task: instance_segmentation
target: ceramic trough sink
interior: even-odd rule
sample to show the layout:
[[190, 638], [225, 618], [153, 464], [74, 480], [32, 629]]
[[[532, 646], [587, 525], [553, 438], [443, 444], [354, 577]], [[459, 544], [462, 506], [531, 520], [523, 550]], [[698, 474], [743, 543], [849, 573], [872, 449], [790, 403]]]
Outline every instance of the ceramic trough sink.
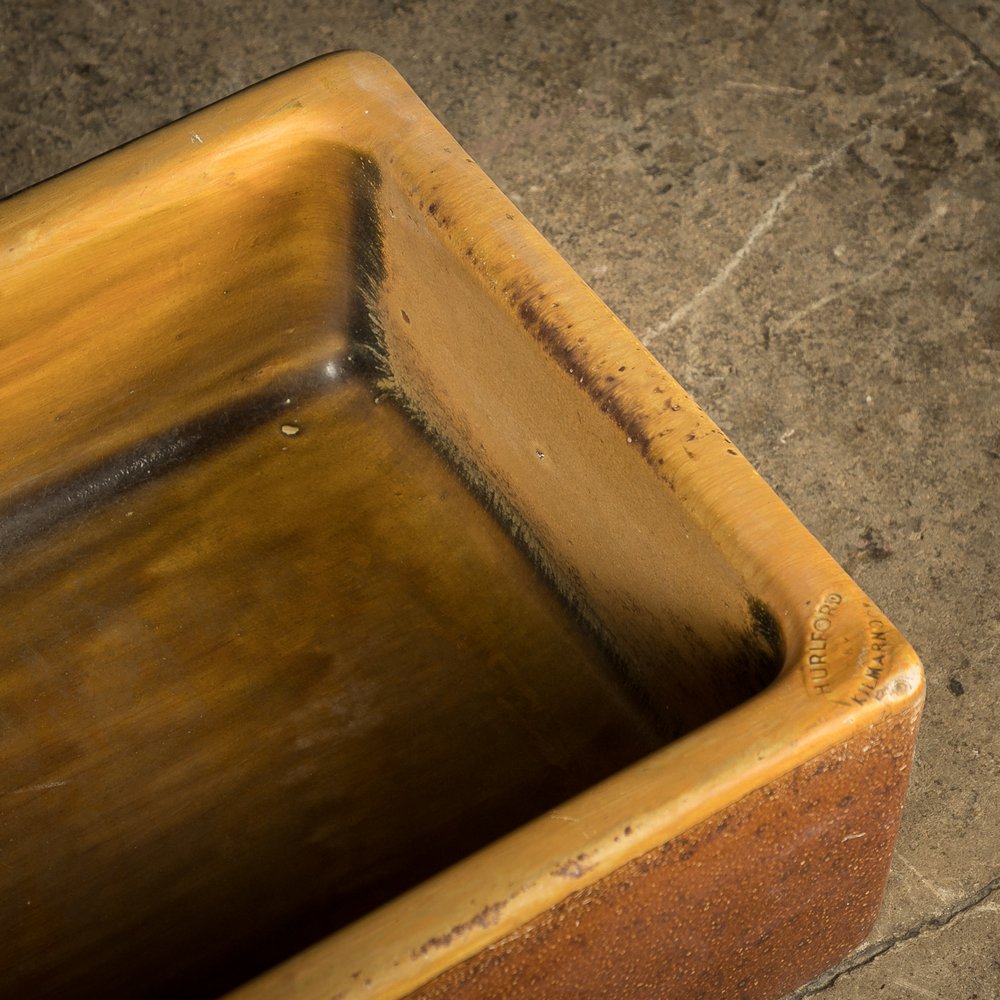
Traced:
[[0, 951], [2, 996], [211, 997], [270, 1000], [604, 997], [780, 997], [862, 941], [880, 906], [924, 694], [920, 663], [895, 629], [776, 497], [734, 446], [483, 174], [387, 63], [353, 52], [307, 63], [0, 204]]

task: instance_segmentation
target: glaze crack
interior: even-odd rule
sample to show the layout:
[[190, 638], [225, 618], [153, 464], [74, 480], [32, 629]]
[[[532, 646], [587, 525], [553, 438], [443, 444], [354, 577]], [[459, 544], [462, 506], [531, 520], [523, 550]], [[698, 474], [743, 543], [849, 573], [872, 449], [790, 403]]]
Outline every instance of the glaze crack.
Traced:
[[1000, 877], [996, 877], [966, 899], [958, 902], [940, 914], [928, 918], [911, 928], [886, 938], [858, 951], [806, 987], [790, 995], [788, 1000], [804, 1000], [830, 989], [840, 978], [870, 964], [899, 945], [944, 928], [961, 915], [974, 909], [1000, 890]]

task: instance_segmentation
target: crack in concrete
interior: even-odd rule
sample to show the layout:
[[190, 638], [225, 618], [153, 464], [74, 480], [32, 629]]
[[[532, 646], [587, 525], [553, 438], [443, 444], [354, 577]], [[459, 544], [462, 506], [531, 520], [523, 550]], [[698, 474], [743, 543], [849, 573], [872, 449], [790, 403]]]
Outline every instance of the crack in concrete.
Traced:
[[801, 187], [809, 183], [852, 147], [870, 138], [876, 125], [871, 125], [799, 172], [774, 197], [759, 220], [749, 233], [744, 242], [717, 271], [714, 276], [687, 301], [674, 310], [668, 318], [656, 327], [657, 336], [672, 329], [700, 306], [703, 301], [726, 283], [731, 275], [748, 255], [761, 237], [770, 232], [779, 216], [783, 213], [790, 197]]
[[902, 247], [871, 271], [853, 280], [844, 283], [809, 303], [774, 326], [772, 332], [786, 332], [807, 316], [852, 292], [869, 284], [894, 268], [908, 256], [916, 246], [947, 213], [947, 205], [941, 204], [925, 216], [914, 228]]
[[941, 930], [958, 917], [980, 905], [1000, 889], [1000, 876], [984, 885], [975, 893], [939, 914], [928, 918], [915, 926], [877, 942], [862, 949], [800, 991], [792, 994], [789, 1000], [802, 1000], [830, 989], [840, 978], [868, 965], [903, 943], [916, 939], [927, 933]]
[[[733, 273], [750, 254], [759, 240], [771, 232], [794, 194], [836, 163], [841, 156], [870, 140], [877, 130], [886, 127], [893, 117], [904, 111], [908, 103], [919, 101], [924, 95], [919, 93], [908, 100], [904, 98], [891, 112], [872, 122], [862, 131], [849, 138], [798, 173], [778, 192], [740, 246], [721, 266], [705, 285], [700, 288], [686, 301], [677, 307], [669, 316], [638, 338], [647, 346], [699, 310], [702, 304], [727, 283]], [[932, 87], [932, 92], [939, 92], [964, 77], [977, 63], [974, 59], [950, 77]], [[901, 124], [897, 129], [905, 129], [911, 122], [930, 114], [929, 107]]]
[[946, 20], [923, 0], [915, 0], [916, 5], [926, 14], [964, 43], [980, 61], [1000, 76], [1000, 65], [984, 52], [974, 40], [960, 29]]

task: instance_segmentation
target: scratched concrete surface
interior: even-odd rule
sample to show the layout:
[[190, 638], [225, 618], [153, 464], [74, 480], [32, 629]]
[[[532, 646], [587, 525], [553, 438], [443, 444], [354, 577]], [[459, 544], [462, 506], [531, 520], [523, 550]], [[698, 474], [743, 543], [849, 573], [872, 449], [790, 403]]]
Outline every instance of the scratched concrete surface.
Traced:
[[929, 693], [916, 764], [883, 914], [863, 949], [796, 995], [837, 998], [1000, 998], [1000, 774], [997, 565], [1000, 450], [998, 383], [1000, 296], [1000, 0], [887, 0], [881, 3], [651, 3], [573, 0], [563, 3], [456, 4], [453, 0], [371, 3], [163, 2], [25, 0], [0, 6], [0, 194], [20, 189], [315, 54], [347, 47], [374, 49], [392, 61], [470, 152], [733, 438], [794, 510], [911, 639], [926, 661]]

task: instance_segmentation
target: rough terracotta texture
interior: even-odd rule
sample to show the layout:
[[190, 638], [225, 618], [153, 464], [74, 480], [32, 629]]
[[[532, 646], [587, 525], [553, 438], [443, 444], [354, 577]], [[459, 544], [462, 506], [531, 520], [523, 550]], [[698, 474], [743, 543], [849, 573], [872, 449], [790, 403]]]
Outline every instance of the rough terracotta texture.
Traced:
[[678, 998], [776, 998], [853, 945], [876, 917], [895, 830], [883, 817], [904, 796], [910, 765], [909, 747], [917, 714], [910, 712], [817, 757], [792, 774], [745, 797], [730, 808], [564, 901], [515, 935], [442, 976], [414, 995], [415, 1000], [527, 1000], [541, 996]]
[[568, 3], [457, 6], [446, 2], [276, 4], [253, 0], [213, 8], [183, 0], [173, 4], [37, 0], [0, 6], [0, 193], [12, 192], [315, 54], [344, 47], [372, 48], [391, 60], [473, 155], [685, 385], [915, 645], [928, 668], [928, 700], [885, 906], [864, 950], [810, 989], [831, 998], [988, 997], [1000, 992], [1000, 972], [983, 956], [1000, 931], [996, 892], [1000, 867], [1000, 751], [996, 723], [996, 566], [1000, 424], [997, 405], [1000, 76], [1000, 4], [890, 1], [880, 5]]

